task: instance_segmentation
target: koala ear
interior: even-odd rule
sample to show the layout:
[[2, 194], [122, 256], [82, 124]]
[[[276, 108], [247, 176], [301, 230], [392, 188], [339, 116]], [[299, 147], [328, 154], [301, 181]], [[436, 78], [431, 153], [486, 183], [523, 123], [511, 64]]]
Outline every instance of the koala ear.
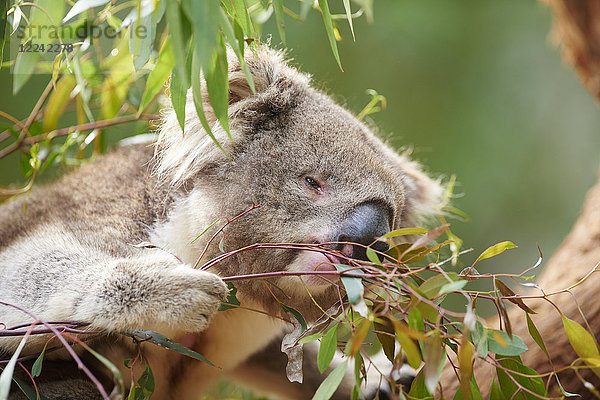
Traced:
[[407, 154], [405, 153], [399, 156], [400, 167], [403, 171], [405, 192], [405, 206], [402, 218], [403, 224], [407, 226], [414, 226], [426, 219], [440, 213], [441, 209], [444, 191], [444, 187], [439, 180], [434, 180], [423, 172], [418, 162], [409, 159]]
[[284, 52], [270, 49], [266, 46], [259, 46], [255, 49], [247, 49], [244, 55], [245, 66], [252, 76], [255, 89], [255, 93], [253, 93], [240, 63], [230, 48], [228, 52], [229, 78], [229, 103], [233, 117], [247, 118], [250, 114], [246, 113], [239, 115], [234, 111], [242, 109], [255, 111], [259, 109], [268, 114], [280, 112], [294, 105], [301, 92], [309, 88], [310, 82], [310, 77], [289, 66], [285, 59]]
[[[252, 91], [239, 61], [232, 50], [228, 49], [229, 108], [230, 131], [234, 142], [240, 139], [248, 128], [294, 105], [301, 92], [309, 88], [309, 76], [295, 70], [287, 65], [283, 53], [262, 45], [252, 50], [247, 50], [244, 56], [245, 64], [253, 79], [256, 92]], [[163, 112], [163, 117], [159, 130], [159, 138], [156, 145], [154, 168], [155, 173], [164, 179], [170, 180], [172, 185], [180, 185], [195, 175], [208, 163], [225, 157], [232, 148], [232, 141], [221, 127], [212, 111], [205, 86], [203, 81], [203, 106], [213, 134], [225, 151], [220, 150], [204, 130], [196, 114], [191, 88], [187, 93], [185, 123], [185, 129], [183, 133], [174, 111], [170, 104]]]

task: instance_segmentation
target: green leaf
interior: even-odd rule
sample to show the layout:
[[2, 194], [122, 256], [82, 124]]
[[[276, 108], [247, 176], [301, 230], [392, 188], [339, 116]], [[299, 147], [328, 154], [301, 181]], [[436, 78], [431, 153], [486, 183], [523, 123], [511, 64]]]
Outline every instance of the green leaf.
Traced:
[[429, 230], [422, 228], [402, 228], [390, 232], [380, 237], [380, 239], [390, 238], [394, 237], [410, 235], [422, 234], [426, 234]]
[[221, 304], [218, 310], [219, 311], [224, 311], [228, 309], [235, 308], [240, 305], [240, 303], [236, 296], [237, 294], [237, 289], [232, 282], [226, 282], [227, 286], [229, 290], [227, 297], [227, 299], [223, 302]]
[[318, 360], [318, 368], [321, 373], [325, 372], [332, 360], [334, 355], [337, 348], [337, 329], [338, 325], [336, 324], [328, 331], [322, 339], [319, 348], [317, 362]]
[[151, 13], [133, 22], [130, 31], [130, 39], [129, 43], [130, 51], [133, 57], [133, 64], [136, 71], [139, 71], [148, 61], [152, 52], [154, 39], [156, 32], [156, 23], [153, 18]]
[[84, 346], [87, 351], [89, 352], [109, 370], [118, 384], [120, 389], [120, 393], [124, 393], [124, 382], [120, 371], [113, 363], [103, 356], [88, 346]]
[[[595, 359], [600, 358], [600, 356], [595, 339], [589, 332], [576, 322], [562, 315], [562, 320], [570, 343], [579, 357], [583, 359]], [[600, 376], [600, 367], [591, 368], [596, 375]], [[587, 361], [586, 364], [591, 365]]]
[[31, 374], [33, 378], [40, 376], [42, 370], [42, 366], [46, 348], [46, 346], [44, 346], [43, 350], [37, 358], [33, 365], [31, 370]]
[[310, 335], [306, 336], [302, 338], [298, 341], [298, 344], [303, 344], [315, 341], [319, 339], [323, 336], [322, 332], [317, 332], [317, 333]]
[[475, 261], [472, 266], [473, 266], [478, 262], [485, 259], [493, 257], [500, 254], [506, 250], [517, 247], [515, 244], [509, 241], [505, 241], [496, 244], [490, 247], [483, 252]]
[[387, 319], [382, 319], [382, 323], [374, 322], [374, 327], [376, 335], [378, 339], [387, 358], [393, 363], [395, 356], [395, 349], [394, 328], [391, 322]]
[[333, 395], [340, 384], [343, 378], [347, 368], [347, 361], [337, 366], [327, 377], [320, 385], [312, 399], [313, 400], [328, 400]]
[[355, 35], [353, 25], [352, 10], [351, 12], [350, 0], [343, 0], [343, 4], [345, 9], [346, 15], [349, 25], [354, 42], [355, 40]]
[[461, 279], [456, 281], [448, 283], [441, 287], [439, 291], [438, 296], [462, 290], [466, 284], [469, 282]]
[[228, 80], [228, 66], [226, 48], [222, 35], [219, 35], [216, 48], [213, 54], [212, 61], [209, 67], [205, 72], [205, 79], [211, 105], [216, 116], [221, 125], [228, 135], [232, 139], [229, 127], [228, 118], [229, 97]]
[[[470, 397], [467, 399], [478, 400], [483, 400], [480, 390], [478, 386], [474, 377], [473, 376], [470, 382]], [[464, 399], [460, 390], [458, 390], [453, 399], [454, 400], [460, 400]], [[501, 400], [505, 400], [507, 399], [503, 399]]]
[[475, 329], [473, 333], [472, 332], [473, 338], [473, 342], [476, 346], [477, 351], [481, 356], [486, 357], [489, 351], [488, 342], [488, 332], [480, 321], [475, 321]]
[[[501, 281], [494, 277], [494, 282], [497, 288], [501, 292], [503, 296], [508, 297], [512, 297], [517, 295]], [[535, 312], [524, 303], [522, 299], [514, 297], [516, 298], [511, 298], [505, 299], [516, 305], [527, 313], [535, 314]]]
[[327, 1], [328, 0], [318, 0], [319, 6], [320, 6], [324, 24], [326, 29], [331, 49], [338, 65], [341, 70], [343, 71], [339, 55], [336, 41], [333, 26], [332, 19]]
[[304, 318], [301, 313], [297, 310], [293, 308], [282, 303], [280, 303], [280, 305], [284, 310], [285, 311], [292, 314], [297, 320], [300, 324], [302, 329], [301, 332], [302, 334], [307, 328], [307, 324]]
[[[180, 10], [179, 2], [174, 0], [170, 1], [166, 0], [166, 16], [169, 27], [169, 35], [171, 42], [174, 59], [178, 61], [176, 64], [176, 69], [178, 73], [178, 78], [180, 82], [180, 86], [186, 89], [190, 87], [190, 78], [186, 72], [185, 63], [188, 52], [186, 51], [189, 40], [185, 38], [182, 26], [182, 18]], [[180, 120], [180, 125], [182, 125]]]
[[375, 264], [380, 265], [381, 265], [381, 261], [378, 256], [377, 254], [372, 248], [368, 247], [367, 247], [366, 251], [366, 255], [369, 260], [370, 261]]
[[249, 16], [247, 6], [244, 0], [233, 0], [232, 3], [236, 16], [237, 16], [244, 33], [248, 38], [254, 38], [255, 36], [254, 31], [251, 20]]
[[123, 332], [124, 335], [140, 338], [167, 349], [209, 364], [209, 365], [213, 366], [215, 365], [200, 354], [184, 346], [161, 334], [160, 333], [148, 330], [132, 330], [134, 331]]
[[[170, 88], [171, 102], [177, 118], [179, 124], [183, 133], [185, 133], [185, 113], [187, 89], [182, 81], [181, 76], [178, 68], [174, 68], [171, 75]], [[200, 237], [201, 235], [197, 236]]]
[[[7, 12], [9, 7], [9, 0], [0, 0], [0, 66], [4, 60], [3, 55], [4, 49], [7, 36], [6, 33], [7, 16]], [[18, 25], [16, 15], [14, 15], [15, 21], [15, 25], [19, 26]], [[20, 7], [16, 6], [19, 10], [20, 13]], [[15, 14], [17, 13], [15, 10]]]
[[62, 19], [62, 23], [67, 22], [75, 16], [89, 9], [99, 6], [103, 5], [109, 2], [111, 0], [78, 0], [69, 11], [66, 16]]
[[154, 377], [152, 371], [148, 365], [146, 367], [142, 374], [138, 380], [138, 384], [141, 391], [137, 392], [143, 395], [143, 399], [149, 399], [153, 393], [155, 389], [155, 382]]
[[55, 89], [50, 96], [44, 113], [43, 128], [43, 132], [49, 132], [57, 128], [59, 118], [63, 115], [65, 109], [70, 100], [71, 93], [76, 86], [76, 81], [74, 75], [68, 74], [63, 76], [58, 82]]
[[413, 381], [410, 390], [408, 394], [408, 398], [412, 399], [427, 400], [432, 400], [435, 398], [431, 395], [430, 395], [425, 385], [424, 374], [422, 370]]
[[[538, 376], [537, 372], [523, 365], [520, 358], [517, 356], [515, 357], [497, 359], [498, 363], [504, 368], [497, 368], [496, 371], [500, 385], [500, 389], [503, 394], [503, 398], [525, 399], [530, 400], [539, 399], [539, 397], [533, 395], [522, 391], [516, 396], [514, 395], [518, 388], [508, 374], [523, 387], [542, 396], [548, 395], [545, 390], [544, 383], [542, 379], [538, 377], [525, 377], [520, 374]], [[513, 371], [519, 374], [511, 373]]]
[[[252, 75], [244, 59], [244, 43], [243, 32], [239, 32], [236, 34], [235, 30], [231, 25], [223, 10], [221, 13], [221, 26], [224, 35], [236, 55], [251, 89], [254, 94], [255, 92], [255, 88]], [[240, 30], [239, 26], [237, 23], [238, 30]]]
[[[364, 289], [361, 278], [355, 277], [343, 276], [342, 274], [341, 279], [351, 304], [356, 304], [363, 298]], [[333, 264], [339, 272], [344, 271], [350, 268], [350, 266], [341, 264]], [[355, 273], [361, 273], [361, 271], [355, 269], [350, 272]]]
[[400, 344], [406, 356], [407, 360], [411, 367], [418, 369], [421, 363], [422, 359], [420, 351], [418, 347], [412, 339], [401, 329], [399, 329], [400, 323], [395, 323], [396, 338]]
[[518, 337], [513, 334], [512, 339], [506, 332], [492, 329], [487, 329], [488, 347], [490, 352], [498, 355], [511, 356], [516, 356], [526, 351], [527, 347], [523, 341]]
[[445, 364], [446, 354], [439, 332], [435, 332], [430, 336], [430, 340], [426, 345], [424, 356], [424, 371], [423, 373], [425, 384], [430, 394], [434, 394], [440, 379], [443, 368]]
[[282, 42], [285, 46], [286, 41], [285, 34], [284, 16], [283, 5], [283, 0], [273, 0], [273, 5], [275, 13], [277, 29]]
[[454, 273], [449, 273], [445, 275], [443, 274], [439, 274], [428, 279], [419, 286], [418, 290], [421, 295], [430, 300], [436, 298], [441, 294], [440, 292], [443, 287], [450, 283], [454, 283], [459, 281], [458, 275]]
[[164, 85], [172, 71], [175, 64], [170, 38], [167, 38], [160, 50], [157, 61], [147, 80], [145, 89], [137, 115], [141, 115], [150, 102], [154, 99], [154, 97], [164, 89]]
[[[39, 0], [35, 2], [38, 7], [31, 7], [29, 22], [32, 29], [36, 33], [35, 37], [31, 38], [34, 43], [47, 45], [55, 42], [56, 31], [54, 29], [61, 20], [64, 13], [64, 8], [65, 2], [53, 0]], [[42, 52], [22, 52], [17, 55], [13, 71], [13, 94], [17, 94], [23, 86], [29, 79], [42, 55]], [[42, 29], [44, 27], [49, 29]]]
[[0, 399], [3, 400], [7, 399], [10, 390], [12, 379], [14, 373], [14, 369], [20, 354], [22, 351], [29, 336], [25, 335], [21, 340], [17, 348], [4, 368], [0, 376]]
[[204, 110], [201, 89], [201, 65], [199, 55], [197, 51], [194, 51], [192, 56], [191, 75], [193, 99], [197, 115], [205, 131], [217, 146], [224, 152], [225, 151], [214, 135], [208, 123]]
[[505, 400], [504, 396], [502, 393], [498, 383], [496, 379], [493, 379], [490, 391], [490, 400]]
[[305, 20], [308, 14], [308, 13], [312, 7], [314, 0], [303, 0], [302, 6], [301, 7], [300, 16]]
[[[216, 45], [216, 40], [219, 26], [218, 22], [219, 20], [217, 16], [220, 11], [220, 2], [212, 1], [182, 0], [182, 8], [184, 13], [192, 23], [192, 27], [195, 47], [194, 56], [197, 57], [200, 64], [205, 71], [209, 70], [212, 59], [214, 49]], [[192, 75], [192, 80], [195, 78]]]
[[357, 354], [364, 343], [365, 339], [369, 332], [371, 326], [371, 322], [368, 318], [363, 318], [352, 334], [351, 338], [348, 340], [345, 351], [348, 356], [353, 357]]
[[545, 344], [537, 328], [531, 319], [531, 317], [527, 314], [526, 314], [528, 330], [531, 336], [545, 354], [548, 359], [550, 359], [550, 357], [545, 345]]
[[[28, 400], [49, 400], [48, 398], [41, 393], [39, 393], [39, 397], [35, 389], [30, 385], [21, 380], [16, 377], [13, 376], [13, 380], [22, 392], [24, 393]], [[0, 368], [0, 372], [2, 370], [1, 366]]]

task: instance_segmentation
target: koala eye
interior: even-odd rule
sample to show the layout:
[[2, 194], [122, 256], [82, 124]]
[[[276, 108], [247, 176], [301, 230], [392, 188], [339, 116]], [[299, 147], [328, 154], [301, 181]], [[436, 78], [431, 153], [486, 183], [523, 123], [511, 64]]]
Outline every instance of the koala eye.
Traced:
[[321, 192], [323, 191], [323, 188], [319, 181], [315, 178], [309, 176], [305, 176], [304, 179], [305, 184], [311, 189], [320, 193]]

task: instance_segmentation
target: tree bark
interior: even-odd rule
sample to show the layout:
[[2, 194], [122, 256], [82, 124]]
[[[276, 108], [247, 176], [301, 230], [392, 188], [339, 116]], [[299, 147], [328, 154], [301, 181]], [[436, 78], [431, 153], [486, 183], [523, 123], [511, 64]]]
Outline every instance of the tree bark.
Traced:
[[[565, 61], [575, 69], [586, 88], [600, 105], [600, 0], [541, 0], [552, 9], [554, 16], [553, 40], [561, 47]], [[547, 294], [567, 288], [579, 281], [594, 269], [600, 261], [600, 179], [588, 193], [580, 214], [570, 233], [548, 262], [537, 282]], [[567, 338], [559, 311], [551, 304], [542, 300], [526, 300], [527, 305], [537, 312], [532, 318], [542, 336], [552, 360], [553, 367], [528, 332], [524, 311], [516, 307], [509, 310], [509, 318], [512, 323], [514, 333], [525, 341], [529, 349], [521, 356], [525, 364], [541, 373], [564, 368], [578, 358]], [[585, 316], [594, 335], [600, 338], [600, 273], [594, 273], [570, 292], [549, 297], [563, 314], [586, 327], [581, 312]], [[600, 379], [589, 369], [579, 369], [580, 378], [572, 369], [566, 369], [558, 374], [563, 386], [567, 391], [580, 394], [585, 398], [599, 397], [596, 390], [600, 391]], [[477, 359], [474, 366], [477, 381], [486, 399], [494, 372], [490, 365]], [[441, 380], [444, 397], [453, 396], [459, 385], [458, 379], [451, 367], [447, 366]], [[551, 380], [549, 395], [558, 395], [556, 379]], [[498, 318], [487, 320], [488, 327], [498, 327]], [[586, 382], [595, 387], [590, 390]], [[536, 291], [527, 294], [540, 294]]]

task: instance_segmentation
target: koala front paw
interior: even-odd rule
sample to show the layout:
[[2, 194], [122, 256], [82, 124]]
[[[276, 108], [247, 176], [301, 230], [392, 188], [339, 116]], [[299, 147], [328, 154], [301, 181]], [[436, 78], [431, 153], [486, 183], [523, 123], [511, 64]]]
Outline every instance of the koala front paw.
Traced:
[[226, 298], [228, 291], [226, 284], [216, 275], [208, 272], [195, 270], [185, 265], [181, 265], [169, 271], [166, 294], [170, 294], [163, 299], [168, 323], [171, 327], [188, 332], [199, 332], [207, 328], [211, 318], [217, 311], [222, 301]]
[[227, 294], [227, 286], [217, 275], [203, 271], [199, 271], [180, 263], [175, 264], [170, 258], [142, 262], [135, 260], [121, 260], [104, 271], [104, 279], [99, 279], [91, 290], [91, 294], [76, 302], [76, 309], [74, 320], [89, 322], [92, 327], [114, 331], [133, 330], [137, 329], [187, 333], [192, 332], [199, 332], [207, 328], [211, 317], [216, 313], [221, 301]]

